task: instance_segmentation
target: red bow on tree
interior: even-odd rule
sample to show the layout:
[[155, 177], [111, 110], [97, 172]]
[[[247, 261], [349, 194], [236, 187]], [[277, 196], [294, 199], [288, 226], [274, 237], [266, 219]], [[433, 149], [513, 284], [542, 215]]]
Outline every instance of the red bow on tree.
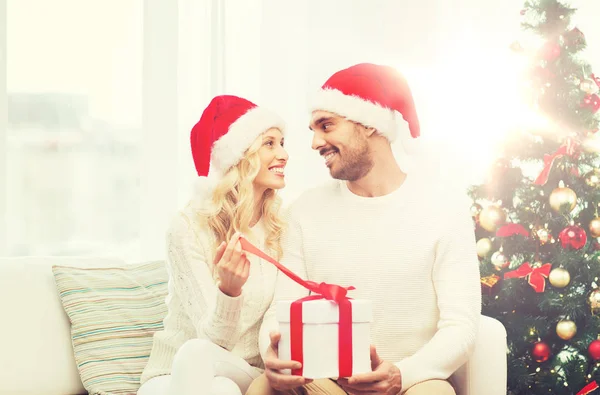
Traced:
[[550, 173], [552, 167], [555, 160], [565, 155], [573, 157], [577, 155], [578, 143], [571, 138], [567, 138], [564, 144], [560, 146], [556, 152], [550, 155], [545, 153], [544, 158], [544, 167], [542, 171], [537, 178], [534, 183], [537, 185], [545, 185], [548, 180]]
[[587, 385], [580, 391], [575, 395], [586, 395], [591, 393], [599, 387], [596, 381], [592, 381], [594, 382], [591, 382]]
[[498, 237], [509, 237], [515, 235], [520, 235], [525, 237], [529, 237], [529, 232], [520, 224], [511, 223], [502, 226], [497, 230], [496, 235]]
[[528, 278], [528, 282], [536, 292], [540, 293], [545, 291], [545, 284], [546, 286], [545, 278], [548, 278], [550, 272], [552, 267], [551, 263], [546, 263], [540, 267], [534, 268], [528, 263], [530, 262], [526, 262], [517, 269], [504, 274], [504, 279], [517, 278]]

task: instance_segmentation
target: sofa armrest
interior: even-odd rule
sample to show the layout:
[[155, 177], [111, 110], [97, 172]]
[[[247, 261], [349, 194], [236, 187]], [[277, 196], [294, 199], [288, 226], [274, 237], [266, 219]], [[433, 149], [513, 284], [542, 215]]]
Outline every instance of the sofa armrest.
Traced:
[[485, 316], [481, 316], [479, 330], [474, 350], [469, 360], [452, 376], [452, 381], [457, 391], [457, 395], [506, 395], [507, 391], [507, 344], [505, 327], [498, 320]]

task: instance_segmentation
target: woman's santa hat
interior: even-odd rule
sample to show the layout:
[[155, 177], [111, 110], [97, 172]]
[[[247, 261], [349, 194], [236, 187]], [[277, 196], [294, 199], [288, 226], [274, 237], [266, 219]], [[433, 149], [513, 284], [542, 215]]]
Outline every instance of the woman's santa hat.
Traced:
[[256, 138], [271, 128], [278, 128], [283, 135], [285, 126], [283, 121], [278, 115], [243, 98], [230, 95], [221, 95], [213, 98], [203, 113], [200, 119], [191, 130], [190, 140], [193, 159], [199, 178], [195, 191], [205, 198], [211, 192], [213, 187], [227, 171], [238, 163], [243, 158], [244, 154]]
[[337, 114], [367, 127], [372, 127], [391, 142], [396, 141], [399, 137], [403, 147], [410, 145], [410, 141], [420, 136], [420, 127], [411, 90], [406, 80], [402, 74], [392, 67], [367, 63], [361, 63], [337, 72], [330, 77], [322, 86], [313, 99], [310, 108], [311, 112], [321, 110]]

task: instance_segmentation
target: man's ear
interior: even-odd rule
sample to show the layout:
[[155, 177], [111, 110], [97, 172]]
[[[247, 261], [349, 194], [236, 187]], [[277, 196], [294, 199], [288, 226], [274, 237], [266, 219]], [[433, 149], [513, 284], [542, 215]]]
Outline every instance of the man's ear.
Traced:
[[377, 129], [376, 129], [372, 127], [365, 127], [366, 136], [369, 137], [370, 137], [375, 134], [377, 134]]

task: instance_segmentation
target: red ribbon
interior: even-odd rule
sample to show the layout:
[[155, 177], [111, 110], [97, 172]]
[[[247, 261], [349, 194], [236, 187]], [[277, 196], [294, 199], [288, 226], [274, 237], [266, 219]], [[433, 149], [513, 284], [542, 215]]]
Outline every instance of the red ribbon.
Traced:
[[600, 77], [597, 77], [593, 74], [591, 74], [592, 81], [593, 79], [599, 88], [600, 88]]
[[550, 172], [555, 160], [565, 155], [568, 155], [572, 157], [575, 156], [577, 145], [571, 138], [568, 138], [564, 144], [558, 148], [558, 149], [555, 153], [551, 155], [547, 154], [544, 155], [544, 167], [542, 171], [537, 178], [534, 183], [537, 185], [545, 185], [549, 178]]
[[599, 388], [600, 388], [597, 382], [596, 381], [592, 381], [594, 382], [591, 382], [582, 389], [575, 395], [585, 395], [589, 394], [595, 390]]
[[546, 286], [545, 278], [548, 278], [550, 272], [552, 267], [551, 263], [547, 263], [538, 268], [531, 267], [529, 263], [527, 261], [517, 269], [504, 274], [504, 279], [517, 278], [521, 278], [528, 277], [528, 282], [536, 292], [540, 293], [545, 291], [545, 284]]
[[517, 234], [525, 237], [529, 237], [529, 232], [520, 224], [511, 223], [502, 226], [496, 231], [496, 236], [501, 237], [507, 237], [512, 236]]
[[[306, 301], [324, 299], [332, 301], [338, 304], [339, 308], [338, 341], [339, 356], [338, 354], [339, 377], [352, 377], [352, 306], [346, 291], [356, 289], [352, 286], [346, 287], [322, 282], [318, 283], [301, 278], [280, 263], [263, 252], [244, 238], [240, 237], [242, 249], [259, 257], [273, 264], [288, 277], [310, 291], [317, 294], [302, 298], [293, 302], [290, 308], [290, 325], [291, 359], [303, 364], [303, 339], [302, 304]], [[291, 370], [293, 375], [303, 376], [303, 368]]]

